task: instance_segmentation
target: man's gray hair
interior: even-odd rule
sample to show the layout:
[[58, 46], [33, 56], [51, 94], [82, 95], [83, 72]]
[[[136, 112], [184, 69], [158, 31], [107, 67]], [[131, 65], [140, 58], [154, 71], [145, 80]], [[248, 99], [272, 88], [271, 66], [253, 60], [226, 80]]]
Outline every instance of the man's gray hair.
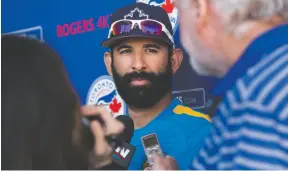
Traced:
[[210, 0], [214, 5], [223, 19], [225, 24], [236, 25], [238, 25], [247, 22], [245, 21], [261, 20], [265, 20], [269, 21], [274, 16], [278, 16], [283, 18], [285, 22], [288, 22], [288, 0]]
[[[244, 24], [250, 21], [260, 20], [269, 21], [274, 16], [278, 16], [284, 19], [284, 22], [288, 23], [288, 0], [209, 0], [216, 9], [218, 13], [221, 17], [228, 30], [233, 31], [237, 31], [242, 26], [242, 31], [247, 30], [244, 28], [249, 28], [249, 24]], [[186, 4], [191, 2], [194, 0], [185, 0]]]

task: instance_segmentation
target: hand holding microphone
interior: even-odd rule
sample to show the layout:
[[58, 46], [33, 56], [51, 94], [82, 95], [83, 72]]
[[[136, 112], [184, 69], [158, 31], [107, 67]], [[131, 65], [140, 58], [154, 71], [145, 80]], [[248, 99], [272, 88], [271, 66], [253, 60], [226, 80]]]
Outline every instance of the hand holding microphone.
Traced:
[[85, 106], [81, 108], [83, 116], [86, 117], [92, 117], [99, 116], [103, 122], [102, 124], [98, 121], [92, 119], [90, 122], [90, 128], [94, 138], [93, 150], [91, 154], [90, 159], [91, 160], [90, 164], [93, 164], [92, 168], [99, 168], [109, 164], [112, 163], [112, 158], [113, 148], [109, 145], [107, 141], [106, 142], [107, 137], [111, 137], [111, 136], [120, 134], [124, 129], [124, 125], [119, 121], [114, 119], [104, 106]]
[[104, 106], [85, 106], [82, 110], [86, 119], [88, 119], [91, 131], [88, 132], [88, 136], [92, 143], [88, 144], [88, 148], [93, 148], [93, 152], [90, 157], [90, 161], [89, 161], [91, 169], [112, 170], [127, 170], [129, 165], [136, 150], [136, 147], [130, 144], [129, 144], [134, 132], [134, 125], [133, 121], [130, 117], [122, 115], [118, 116], [114, 120], [113, 118]]

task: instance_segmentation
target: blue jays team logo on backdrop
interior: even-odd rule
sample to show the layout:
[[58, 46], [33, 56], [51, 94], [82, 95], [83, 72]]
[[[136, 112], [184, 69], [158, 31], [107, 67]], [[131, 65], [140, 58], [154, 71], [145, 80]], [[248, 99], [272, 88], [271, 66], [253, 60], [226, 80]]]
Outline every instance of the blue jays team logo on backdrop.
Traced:
[[178, 27], [178, 11], [174, 6], [172, 3], [172, 0], [137, 0], [137, 2], [140, 2], [155, 6], [161, 6], [167, 13], [170, 19], [171, 25], [172, 23], [173, 33], [175, 33]]
[[95, 80], [90, 87], [87, 96], [86, 104], [89, 105], [105, 105], [108, 110], [112, 113], [115, 118], [119, 115], [125, 115], [126, 113], [126, 105], [124, 101], [117, 92], [115, 84], [110, 76], [101, 76]]
[[41, 26], [34, 26], [36, 27], [27, 28], [19, 30], [6, 33], [1, 34], [4, 35], [13, 34], [25, 37], [28, 37], [36, 39], [43, 41], [44, 41], [43, 34], [43, 30]]

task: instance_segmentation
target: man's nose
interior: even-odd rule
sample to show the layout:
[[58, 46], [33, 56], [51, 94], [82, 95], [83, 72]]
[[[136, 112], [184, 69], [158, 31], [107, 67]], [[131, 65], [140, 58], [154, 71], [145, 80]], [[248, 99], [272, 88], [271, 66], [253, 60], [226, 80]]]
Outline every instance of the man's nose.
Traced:
[[136, 54], [133, 59], [132, 69], [137, 71], [141, 71], [145, 70], [147, 66], [144, 58], [143, 54]]

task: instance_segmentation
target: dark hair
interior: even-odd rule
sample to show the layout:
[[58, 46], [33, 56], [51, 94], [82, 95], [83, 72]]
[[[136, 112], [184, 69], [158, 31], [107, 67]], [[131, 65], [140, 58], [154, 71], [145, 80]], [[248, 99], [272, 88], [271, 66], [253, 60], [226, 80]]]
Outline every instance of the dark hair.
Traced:
[[2, 163], [2, 169], [24, 169], [28, 170], [33, 169], [86, 169], [88, 165], [84, 162], [88, 161], [86, 157], [86, 152], [82, 151], [80, 132], [81, 124], [78, 99], [68, 80], [64, 67], [57, 54], [46, 44], [34, 39], [8, 35], [1, 37], [2, 43], [2, 52], [1, 56], [2, 68]]

